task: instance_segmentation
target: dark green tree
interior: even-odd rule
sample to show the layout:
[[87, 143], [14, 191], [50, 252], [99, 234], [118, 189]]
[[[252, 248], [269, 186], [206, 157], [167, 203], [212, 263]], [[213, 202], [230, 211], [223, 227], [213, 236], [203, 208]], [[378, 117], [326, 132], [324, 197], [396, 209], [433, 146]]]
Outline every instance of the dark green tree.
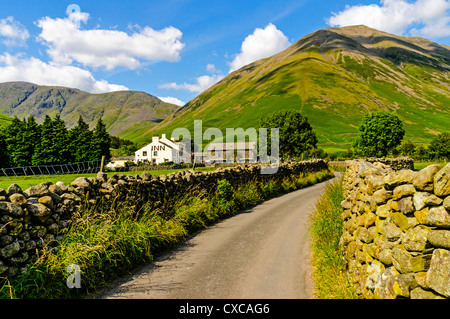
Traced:
[[442, 133], [438, 135], [431, 141], [431, 142], [428, 148], [428, 154], [430, 158], [443, 158], [450, 159], [450, 133]]
[[37, 144], [32, 159], [32, 164], [34, 165], [51, 164], [53, 161], [52, 155], [53, 143], [53, 125], [52, 120], [49, 115], [46, 115], [42, 124], [41, 125], [41, 136], [40, 143]]
[[26, 122], [20, 120], [16, 117], [14, 117], [10, 125], [6, 128], [5, 133], [5, 140], [9, 157], [9, 162], [10, 166], [17, 167], [25, 166], [30, 165], [30, 160], [28, 156], [28, 150], [27, 152], [29, 142], [27, 141], [26, 134]]
[[107, 160], [111, 158], [110, 149], [111, 140], [109, 135], [106, 129], [106, 125], [103, 122], [101, 118], [100, 118], [97, 123], [93, 133], [93, 150], [91, 160], [99, 159], [103, 156], [105, 156]]
[[402, 122], [397, 115], [387, 112], [382, 111], [382, 112], [371, 113], [365, 116], [359, 128], [359, 133], [354, 145], [355, 148], [359, 149], [364, 156], [376, 156], [380, 157], [385, 156], [399, 145], [400, 145], [405, 133]]
[[4, 129], [0, 129], [0, 168], [1, 168], [9, 167], [9, 158], [6, 140], [6, 136], [5, 131]]
[[307, 152], [317, 147], [317, 139], [307, 118], [297, 111], [281, 111], [264, 116], [260, 122], [260, 128], [268, 128], [268, 153], [270, 153], [271, 128], [279, 128], [279, 153], [282, 158], [296, 157], [300, 157], [302, 153]]
[[37, 146], [40, 142], [41, 136], [41, 129], [39, 124], [38, 124], [33, 116], [31, 116], [27, 118], [25, 126], [26, 153], [28, 165], [31, 165], [34, 153]]
[[63, 120], [60, 117], [58, 113], [52, 120], [47, 114], [41, 127], [41, 140], [39, 144], [36, 148], [33, 157], [33, 165], [49, 164], [59, 164], [66, 163], [71, 161], [71, 155], [69, 147], [69, 140], [68, 131]]
[[94, 135], [92, 131], [89, 130], [89, 126], [83, 119], [81, 115], [80, 115], [77, 126], [76, 126], [69, 131], [70, 148], [72, 152], [72, 160], [76, 162], [82, 162], [90, 160], [94, 151], [93, 138]]

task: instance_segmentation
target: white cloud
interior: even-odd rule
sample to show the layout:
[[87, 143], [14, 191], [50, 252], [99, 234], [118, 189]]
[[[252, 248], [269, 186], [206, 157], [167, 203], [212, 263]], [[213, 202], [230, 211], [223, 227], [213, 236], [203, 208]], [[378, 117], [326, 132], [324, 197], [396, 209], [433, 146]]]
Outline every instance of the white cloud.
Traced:
[[435, 38], [450, 36], [450, 0], [417, 0], [414, 2], [409, 2], [405, 0], [381, 0], [379, 4], [364, 5], [346, 6], [345, 10], [338, 13], [332, 13], [332, 17], [326, 20], [331, 27], [338, 27], [363, 24], [370, 27], [387, 32], [402, 35], [411, 35]]
[[213, 64], [207, 64], [206, 69], [209, 73], [215, 73], [219, 71], [217, 70], [215, 65]]
[[258, 28], [254, 30], [253, 34], [246, 37], [241, 46], [241, 51], [230, 64], [230, 73], [248, 64], [257, 60], [269, 57], [289, 47], [291, 43], [289, 42], [287, 37], [271, 23], [264, 29]]
[[164, 102], [174, 104], [180, 106], [184, 106], [186, 103], [174, 97], [157, 97]]
[[29, 33], [27, 29], [19, 22], [14, 20], [15, 19], [11, 16], [4, 19], [0, 19], [0, 37], [4, 38], [3, 43], [8, 46], [20, 46], [25, 45], [25, 41], [29, 38]]
[[93, 93], [102, 93], [129, 89], [125, 86], [108, 83], [106, 80], [96, 80], [90, 72], [74, 66], [57, 66], [46, 63], [34, 57], [26, 58], [20, 55], [13, 55], [6, 53], [0, 56], [0, 82], [17, 81], [26, 81], [41, 85], [49, 85], [62, 86], [76, 88]]
[[178, 84], [174, 82], [170, 83], [166, 83], [159, 85], [159, 88], [168, 89], [184, 90], [195, 93], [200, 93], [204, 91], [212, 86], [224, 78], [224, 76], [215, 74], [210, 76], [206, 75], [201, 76], [196, 78], [196, 83], [192, 84], [186, 83], [186, 82], [182, 84]]
[[181, 51], [185, 45], [180, 40], [183, 32], [173, 27], [168, 27], [158, 31], [147, 26], [143, 28], [135, 26], [135, 31], [126, 32], [115, 30], [96, 29], [86, 30], [79, 28], [80, 22], [86, 23], [89, 17], [89, 13], [76, 12], [70, 14], [66, 19], [44, 17], [35, 23], [43, 30], [39, 36], [40, 41], [48, 47], [47, 51], [54, 64], [67, 65], [75, 61], [87, 66], [97, 68], [101, 67], [110, 70], [120, 66], [132, 69], [139, 68], [141, 60], [150, 61], [168, 61], [172, 62], [179, 61]]

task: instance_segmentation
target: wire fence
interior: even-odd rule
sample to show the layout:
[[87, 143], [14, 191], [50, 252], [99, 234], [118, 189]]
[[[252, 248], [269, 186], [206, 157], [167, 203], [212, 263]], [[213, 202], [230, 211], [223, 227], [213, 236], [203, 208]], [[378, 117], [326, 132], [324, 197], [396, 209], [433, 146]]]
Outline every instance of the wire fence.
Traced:
[[0, 168], [0, 178], [8, 178], [27, 177], [31, 176], [52, 175], [84, 174], [97, 173], [100, 169], [101, 164], [101, 160], [92, 161], [73, 163], [69, 164], [49, 165], [28, 166], [12, 168]]

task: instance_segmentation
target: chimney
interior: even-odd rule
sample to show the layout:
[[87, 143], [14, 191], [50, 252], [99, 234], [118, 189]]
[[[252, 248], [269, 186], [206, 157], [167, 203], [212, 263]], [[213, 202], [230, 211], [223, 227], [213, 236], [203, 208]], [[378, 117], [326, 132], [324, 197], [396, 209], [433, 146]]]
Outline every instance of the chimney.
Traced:
[[157, 135], [153, 135], [152, 139], [152, 143], [158, 143], [159, 141], [159, 136]]

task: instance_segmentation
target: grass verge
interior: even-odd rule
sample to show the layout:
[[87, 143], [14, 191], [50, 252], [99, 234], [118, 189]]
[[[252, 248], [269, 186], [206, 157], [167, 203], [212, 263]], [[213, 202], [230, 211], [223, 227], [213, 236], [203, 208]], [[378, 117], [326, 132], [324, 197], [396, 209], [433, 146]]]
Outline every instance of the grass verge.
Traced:
[[[24, 273], [9, 281], [5, 279], [0, 280], [0, 298], [80, 298], [105, 286], [114, 279], [130, 271], [137, 266], [146, 262], [151, 262], [155, 254], [180, 242], [188, 235], [220, 220], [235, 215], [239, 210], [247, 209], [264, 201], [291, 191], [323, 181], [332, 177], [333, 173], [327, 170], [314, 173], [297, 175], [280, 181], [268, 180], [262, 183], [253, 182], [234, 187], [226, 180], [218, 181], [216, 192], [188, 192], [179, 198], [176, 205], [167, 211], [151, 211], [145, 206], [139, 214], [132, 213], [126, 209], [119, 209], [99, 214], [91, 211], [84, 211], [74, 217], [71, 227], [56, 251], [46, 253]], [[81, 272], [81, 289], [68, 289], [66, 283], [69, 274], [65, 270], [72, 264], [79, 265]]]
[[357, 297], [355, 292], [347, 278], [346, 267], [339, 251], [339, 240], [342, 234], [343, 225], [341, 217], [343, 212], [340, 204], [344, 198], [342, 194], [342, 180], [328, 184], [322, 196], [316, 204], [316, 208], [310, 219], [310, 231], [312, 239], [313, 265], [313, 277], [316, 289], [315, 293], [317, 298], [322, 299], [356, 299]]

